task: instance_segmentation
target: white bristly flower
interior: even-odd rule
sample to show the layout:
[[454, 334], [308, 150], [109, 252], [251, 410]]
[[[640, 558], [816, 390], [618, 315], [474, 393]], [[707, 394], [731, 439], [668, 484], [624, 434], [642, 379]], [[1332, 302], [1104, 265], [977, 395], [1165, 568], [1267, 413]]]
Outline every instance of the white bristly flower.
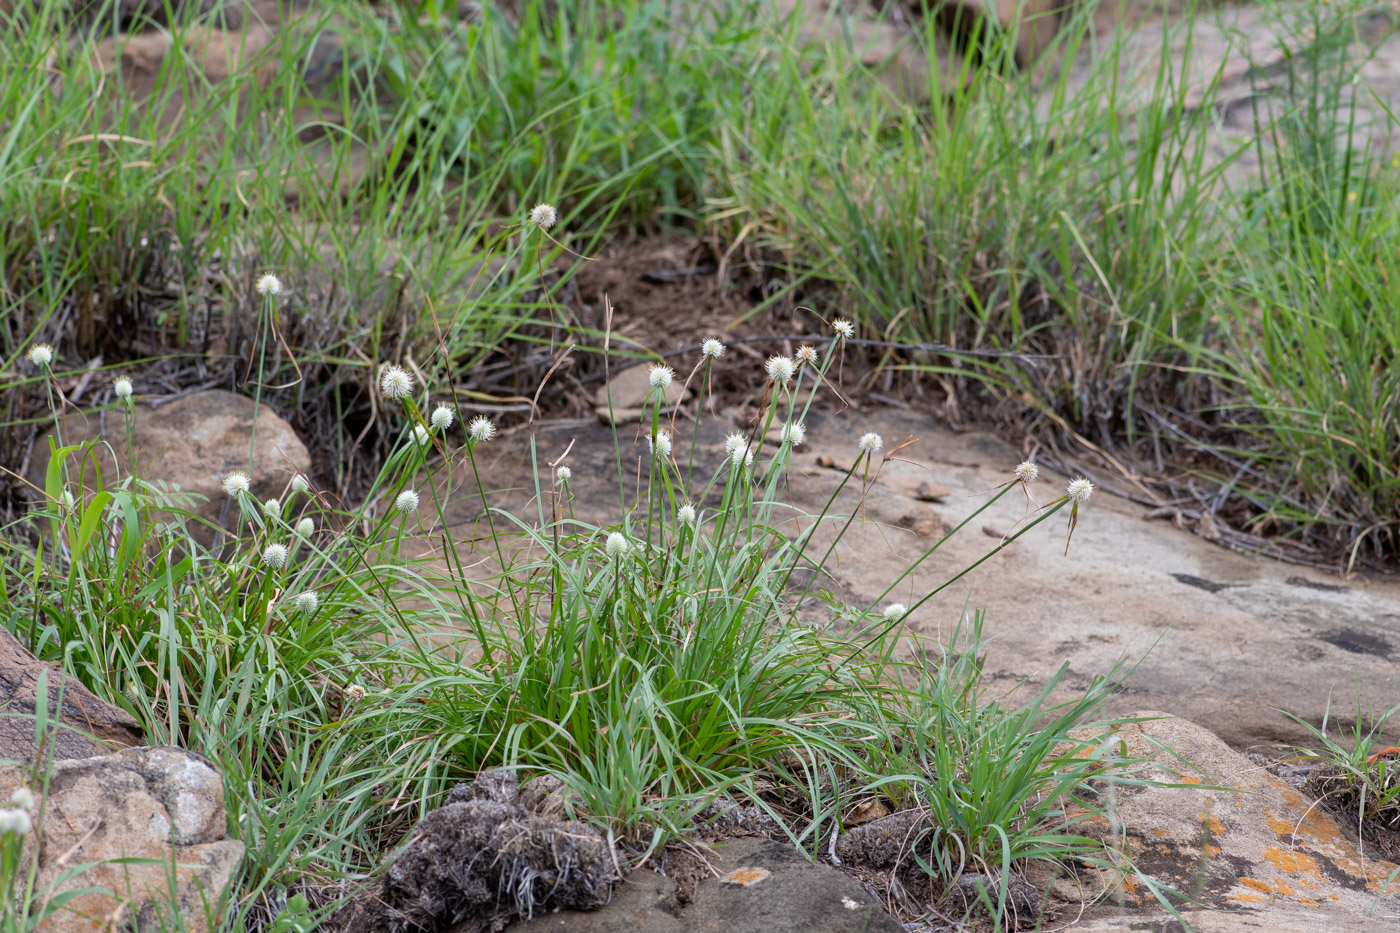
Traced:
[[872, 432], [868, 432], [861, 436], [859, 440], [859, 450], [873, 455], [883, 448], [883, 439], [879, 434]]
[[11, 802], [15, 807], [28, 812], [32, 812], [36, 804], [36, 799], [34, 794], [30, 788], [26, 786], [20, 786], [11, 794]]
[[851, 339], [854, 335], [854, 326], [850, 321], [843, 319], [836, 319], [832, 325], [833, 329], [841, 339]]
[[367, 693], [364, 687], [358, 684], [351, 684], [344, 690], [344, 698], [347, 705], [354, 705], [364, 700]]
[[882, 614], [887, 621], [894, 621], [903, 618], [907, 613], [907, 608], [904, 604], [898, 603], [894, 603], [887, 606]]
[[543, 230], [546, 230], [555, 225], [558, 219], [556, 208], [546, 203], [539, 203], [530, 211], [529, 222]]
[[678, 523], [685, 525], [693, 525], [696, 521], [697, 516], [695, 508], [691, 504], [687, 503], [678, 508], [676, 516]]
[[793, 422], [784, 426], [781, 435], [781, 442], [794, 448], [801, 445], [805, 439], [805, 426], [799, 422]]
[[703, 341], [701, 348], [702, 355], [712, 359], [716, 359], [722, 356], [725, 350], [724, 345], [717, 339], [713, 338], [709, 338]]
[[296, 609], [307, 615], [313, 615], [316, 611], [319, 605], [319, 599], [316, 593], [311, 591], [306, 591], [297, 595], [293, 600]]
[[251, 487], [248, 475], [240, 470], [226, 476], [222, 482], [222, 487], [226, 494], [236, 498], [239, 494], [248, 493]]
[[1037, 466], [1033, 463], [1029, 461], [1024, 461], [1016, 467], [1014, 473], [1016, 480], [1024, 484], [1027, 484], [1036, 480], [1039, 472]]
[[748, 444], [748, 439], [744, 434], [737, 432], [732, 432], [726, 436], [725, 445], [725, 451], [727, 456], [734, 457], [737, 451], [746, 448]]
[[415, 491], [410, 489], [400, 493], [395, 502], [395, 506], [400, 512], [407, 513], [415, 512], [419, 506], [419, 496]]
[[278, 296], [282, 291], [282, 285], [277, 276], [271, 273], [266, 273], [259, 278], [256, 283], [256, 291], [263, 296]]
[[312, 518], [308, 517], [304, 517], [298, 523], [295, 529], [296, 534], [302, 538], [308, 538], [315, 532], [315, 524]]
[[797, 350], [796, 355], [796, 359], [799, 364], [803, 364], [814, 367], [817, 366], [818, 360], [816, 349], [809, 345], [804, 345]]
[[789, 357], [783, 356], [773, 356], [768, 359], [765, 368], [768, 375], [777, 385], [785, 387], [793, 378], [795, 371], [794, 361]]
[[263, 503], [264, 513], [270, 518], [275, 519], [280, 518], [281, 510], [281, 505], [276, 498], [270, 498]]
[[571, 468], [566, 465], [561, 465], [555, 470], [556, 482], [561, 485], [566, 485], [571, 480], [572, 476]]
[[754, 460], [754, 454], [752, 450], [742, 446], [734, 449], [731, 455], [731, 459], [734, 465], [742, 465], [745, 467], [752, 467]]
[[434, 429], [440, 431], [445, 431], [450, 428], [454, 421], [454, 413], [451, 406], [444, 403], [437, 406], [434, 410], [431, 416], [431, 424]]
[[670, 457], [672, 450], [672, 440], [670, 434], [665, 431], [658, 431], [653, 445], [653, 438], [647, 434], [647, 442], [649, 450], [657, 454], [664, 459]]
[[1073, 480], [1068, 484], [1067, 493], [1070, 499], [1077, 503], [1086, 502], [1090, 497], [1094, 488], [1088, 479], [1081, 477]]
[[280, 568], [284, 566], [288, 556], [288, 548], [284, 545], [276, 543], [268, 545], [264, 550], [261, 559], [264, 565], [274, 568]]
[[652, 388], [659, 389], [664, 389], [672, 384], [674, 376], [674, 371], [669, 367], [660, 364], [651, 366], [648, 375], [649, 383]]
[[430, 440], [430, 436], [429, 431], [420, 424], [415, 424], [413, 430], [413, 436], [417, 443], [421, 446], [427, 445]]
[[492, 439], [497, 431], [495, 425], [486, 416], [476, 416], [469, 424], [470, 437], [479, 443], [483, 443]]
[[119, 377], [114, 382], [113, 387], [114, 393], [118, 399], [125, 401], [131, 399], [133, 392], [133, 385], [130, 379], [123, 377]]
[[0, 835], [12, 835], [22, 837], [28, 835], [32, 828], [32, 821], [28, 812], [22, 809], [5, 809], [0, 811]]
[[76, 501], [71, 491], [64, 489], [60, 496], [60, 505], [66, 510], [70, 511], [74, 509], [76, 505]]
[[605, 552], [608, 558], [615, 561], [620, 560], [626, 556], [630, 547], [625, 535], [619, 532], [613, 532], [608, 535], [605, 544]]
[[41, 343], [32, 347], [28, 355], [28, 359], [32, 364], [41, 368], [46, 368], [52, 363], [54, 356], [54, 351], [51, 345]]
[[403, 369], [394, 365], [386, 365], [381, 372], [380, 384], [382, 395], [391, 400], [401, 400], [406, 398], [411, 394], [413, 383], [411, 376]]
[[292, 479], [290, 485], [291, 491], [295, 494], [307, 494], [311, 488], [308, 480], [303, 474], [296, 474]]

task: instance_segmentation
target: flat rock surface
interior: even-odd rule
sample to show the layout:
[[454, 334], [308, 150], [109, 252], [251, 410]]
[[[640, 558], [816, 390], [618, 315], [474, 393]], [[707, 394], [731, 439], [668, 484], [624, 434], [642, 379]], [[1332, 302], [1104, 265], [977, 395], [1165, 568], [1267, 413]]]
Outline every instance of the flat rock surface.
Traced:
[[[1070, 665], [1064, 691], [1079, 691], [1121, 662], [1140, 662], [1107, 712], [1121, 715], [1147, 706], [1171, 711], [1207, 727], [1233, 746], [1307, 741], [1308, 733], [1279, 709], [1318, 724], [1330, 710], [1332, 727], [1344, 727], [1360, 693], [1380, 705], [1400, 688], [1395, 661], [1400, 655], [1400, 583], [1357, 576], [1347, 579], [1230, 551], [1165, 521], [1146, 521], [1148, 509], [1099, 489], [1082, 509], [1069, 553], [1065, 555], [1067, 515], [1058, 513], [910, 614], [909, 633], [947, 640], [967, 610], [986, 609], [988, 689], [1043, 685], [1062, 663]], [[952, 433], [923, 413], [878, 409], [808, 416], [806, 438], [785, 492], [801, 509], [818, 512], [843, 473], [818, 462], [849, 463], [858, 433], [871, 429], [884, 435], [887, 451], [906, 436], [918, 438], [878, 475], [862, 501], [853, 487], [836, 500], [833, 513], [863, 515], [847, 530], [829, 568], [844, 595], [859, 606], [900, 601], [909, 606], [996, 546], [1004, 534], [1028, 523], [1026, 497], [1014, 489], [925, 561], [891, 593], [884, 592], [906, 567], [985, 501], [987, 492], [1006, 482], [1022, 455], [989, 432]], [[556, 460], [574, 440], [566, 462], [573, 468], [572, 507], [578, 518], [602, 524], [620, 523], [619, 472], [629, 501], [635, 498], [645, 442], [636, 424], [617, 429], [622, 458], [618, 464], [610, 430], [589, 420], [540, 424], [537, 440], [540, 464]], [[535, 517], [526, 437], [507, 432], [483, 450], [494, 504]], [[741, 426], [706, 415], [701, 424], [694, 489], [698, 491], [723, 456], [723, 435]], [[1045, 470], [1031, 491], [1041, 504], [1062, 495], [1067, 479]], [[454, 521], [473, 523], [481, 507], [468, 489], [456, 494]], [[684, 464], [692, 426], [683, 420], [676, 423], [676, 458]], [[916, 478], [949, 490], [938, 502], [919, 501]]]

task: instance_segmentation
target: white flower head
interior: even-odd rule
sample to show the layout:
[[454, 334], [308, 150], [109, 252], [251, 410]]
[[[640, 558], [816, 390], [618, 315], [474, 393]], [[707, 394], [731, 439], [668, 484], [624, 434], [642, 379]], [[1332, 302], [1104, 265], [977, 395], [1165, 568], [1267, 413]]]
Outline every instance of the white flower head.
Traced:
[[237, 470], [227, 475], [222, 482], [222, 488], [228, 496], [235, 498], [250, 491], [250, 480], [247, 474]]
[[796, 360], [799, 364], [803, 364], [814, 367], [818, 364], [818, 359], [816, 350], [811, 345], [804, 345], [799, 348], [796, 353]]
[[904, 617], [908, 611], [907, 607], [901, 603], [892, 603], [885, 608], [883, 612], [884, 618], [888, 621], [895, 621]]
[[312, 591], [304, 591], [296, 596], [293, 600], [294, 607], [305, 615], [313, 615], [316, 611], [319, 605], [319, 599], [316, 593]]
[[539, 203], [530, 211], [529, 222], [542, 230], [546, 230], [555, 225], [558, 219], [557, 211], [554, 206], [546, 203]]
[[731, 458], [732, 462], [735, 466], [752, 467], [754, 460], [754, 452], [746, 446], [735, 447], [731, 454]]
[[295, 529], [296, 534], [302, 538], [308, 538], [315, 532], [315, 524], [312, 518], [308, 517], [304, 517], [298, 523]]
[[872, 455], [883, 448], [883, 439], [879, 434], [872, 432], [867, 432], [860, 437], [858, 444], [861, 451], [868, 453]]
[[496, 428], [493, 422], [485, 416], [477, 416], [469, 423], [469, 433], [472, 439], [480, 443], [488, 442], [495, 436]]
[[747, 448], [748, 444], [748, 439], [743, 433], [737, 432], [732, 432], [726, 436], [725, 445], [725, 451], [727, 456], [734, 457], [737, 451]]
[[402, 400], [408, 397], [412, 391], [413, 383], [412, 377], [403, 369], [394, 365], [386, 365], [381, 372], [380, 384], [381, 392], [388, 400]]
[[843, 319], [836, 319], [832, 325], [833, 329], [841, 339], [851, 339], [854, 335], [854, 326], [850, 321]]
[[419, 506], [419, 495], [413, 490], [409, 489], [400, 493], [396, 499], [395, 506], [398, 511], [405, 513], [409, 513], [416, 512]]
[[1038, 467], [1032, 462], [1028, 461], [1024, 461], [1015, 468], [1014, 474], [1016, 480], [1024, 484], [1029, 484], [1037, 479], [1039, 474]]
[[664, 459], [670, 457], [672, 450], [672, 440], [670, 434], [665, 431], [658, 431], [653, 444], [653, 438], [647, 434], [647, 442], [649, 450], [658, 455]]
[[795, 373], [795, 366], [792, 358], [784, 356], [773, 356], [768, 359], [765, 368], [768, 375], [777, 385], [786, 387], [792, 379]]
[[664, 389], [671, 385], [675, 374], [671, 368], [663, 365], [658, 364], [651, 367], [648, 374], [648, 378], [650, 386], [655, 389]]
[[1090, 497], [1094, 488], [1095, 488], [1088, 479], [1081, 477], [1073, 480], [1068, 484], [1067, 491], [1068, 497], [1076, 503], [1086, 502]]
[[45, 343], [41, 343], [32, 347], [28, 355], [28, 359], [32, 364], [41, 368], [46, 368], [52, 363], [54, 356], [54, 351], [51, 345]]
[[718, 339], [712, 338], [708, 338], [703, 341], [701, 348], [702, 355], [712, 359], [716, 359], [722, 356], [725, 350], [724, 346]]
[[444, 403], [438, 405], [434, 410], [431, 416], [431, 424], [434, 429], [440, 431], [445, 431], [450, 428], [454, 421], [454, 411], [450, 405]]
[[28, 812], [23, 809], [5, 809], [0, 811], [0, 835], [13, 835], [22, 837], [28, 835], [32, 829], [32, 821]]
[[263, 512], [270, 518], [275, 519], [280, 518], [281, 512], [281, 503], [275, 498], [269, 498], [263, 504]]
[[569, 483], [572, 477], [572, 471], [570, 467], [566, 465], [560, 465], [555, 472], [556, 482], [560, 485], [565, 485]]
[[364, 687], [359, 684], [351, 684], [344, 689], [344, 698], [347, 705], [353, 705], [363, 701], [367, 693]]
[[26, 786], [20, 786], [11, 794], [11, 802], [15, 807], [28, 812], [33, 812], [36, 804], [36, 799], [34, 794], [30, 788]]
[[264, 565], [274, 568], [282, 568], [286, 562], [288, 555], [288, 550], [286, 546], [279, 543], [274, 543], [266, 546], [262, 553], [261, 560]]
[[282, 284], [277, 276], [271, 273], [265, 273], [256, 282], [256, 291], [263, 296], [270, 296], [275, 297], [282, 292]]
[[66, 510], [70, 511], [74, 509], [76, 505], [76, 501], [74, 496], [71, 491], [64, 489], [60, 495], [59, 500], [62, 507]]
[[805, 426], [799, 422], [792, 422], [787, 424], [783, 427], [780, 439], [782, 443], [795, 448], [803, 443], [805, 439]]
[[415, 440], [419, 446], [426, 446], [430, 441], [430, 436], [429, 431], [420, 424], [415, 424], [412, 432]]
[[290, 485], [291, 491], [295, 494], [307, 494], [311, 488], [308, 479], [302, 474], [297, 474], [293, 476]]
[[608, 558], [615, 561], [620, 560], [625, 557], [630, 549], [626, 536], [620, 532], [613, 532], [608, 535], [605, 544], [605, 552]]
[[691, 525], [695, 524], [697, 517], [696, 509], [690, 503], [686, 503], [678, 508], [676, 516], [678, 523], [685, 525]]
[[131, 399], [133, 392], [133, 385], [130, 379], [125, 377], [119, 377], [114, 381], [113, 388], [114, 393], [118, 399], [125, 401]]

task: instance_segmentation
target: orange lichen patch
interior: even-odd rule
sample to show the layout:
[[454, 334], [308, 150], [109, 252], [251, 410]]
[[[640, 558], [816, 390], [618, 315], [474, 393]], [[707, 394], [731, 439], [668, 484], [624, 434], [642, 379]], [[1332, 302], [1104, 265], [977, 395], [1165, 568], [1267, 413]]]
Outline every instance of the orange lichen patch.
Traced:
[[[1400, 893], [1400, 881], [1392, 881], [1388, 884], [1382, 887], [1383, 878], [1379, 879], [1369, 880], [1366, 885], [1367, 889], [1381, 895], [1395, 894]], [[1387, 865], [1390, 863], [1371, 863], [1378, 866], [1383, 865]], [[1394, 871], [1394, 866], [1389, 867]], [[1389, 877], [1388, 873], [1385, 877]]]
[[1197, 785], [1201, 784], [1201, 778], [1194, 776], [1183, 776], [1180, 783]]
[[1315, 907], [1319, 906], [1319, 902], [1315, 900], [1304, 898], [1298, 898], [1299, 903], [1309, 907]]
[[1239, 883], [1253, 890], [1259, 891], [1266, 894], [1273, 894], [1272, 886], [1267, 882], [1252, 878], [1240, 877]]
[[1211, 858], [1217, 858], [1221, 853], [1221, 848], [1218, 846], [1207, 844], [1204, 848], [1206, 855]]
[[1321, 872], [1315, 859], [1305, 853], [1295, 850], [1286, 850], [1274, 847], [1264, 847], [1263, 857], [1280, 870], [1288, 874], [1304, 873], [1321, 878]]
[[759, 883], [770, 876], [770, 871], [762, 868], [742, 867], [731, 872], [722, 879], [723, 883], [747, 886]]
[[1290, 836], [1294, 833], [1295, 824], [1292, 820], [1276, 817], [1271, 810], [1265, 809], [1264, 814], [1265, 821], [1270, 830], [1281, 836]]
[[1169, 831], [1161, 828], [1154, 828], [1152, 831], [1155, 836], [1161, 837], [1165, 837], [1170, 835]]
[[1268, 903], [1269, 899], [1258, 895], [1252, 895], [1241, 894], [1232, 896], [1227, 899], [1233, 901], [1243, 904], [1255, 903], [1262, 904]]
[[1213, 814], [1208, 817], [1204, 814], [1200, 814], [1199, 816], [1207, 826], [1210, 832], [1215, 835], [1223, 835], [1226, 831], [1225, 825], [1217, 818]]

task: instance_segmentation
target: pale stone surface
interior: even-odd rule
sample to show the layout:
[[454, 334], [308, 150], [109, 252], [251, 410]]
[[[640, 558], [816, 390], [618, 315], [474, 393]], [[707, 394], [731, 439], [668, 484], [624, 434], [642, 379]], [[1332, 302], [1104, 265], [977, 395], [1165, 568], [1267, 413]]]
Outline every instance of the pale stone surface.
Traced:
[[[38, 891], [54, 884], [53, 893], [94, 888], [68, 902], [38, 928], [47, 933], [93, 933], [114, 927], [148, 933], [171, 928], [173, 906], [191, 931], [210, 929], [210, 913], [235, 873], [243, 854], [243, 843], [225, 838], [226, 826], [222, 780], [213, 766], [199, 757], [177, 748], [137, 747], [109, 755], [53, 762], [48, 772], [48, 793], [42, 804]], [[28, 781], [24, 770], [15, 766], [0, 766], [0, 794]], [[75, 876], [58, 883], [59, 876], [77, 866], [90, 866]], [[156, 863], [114, 862], [118, 859], [150, 859]]]

